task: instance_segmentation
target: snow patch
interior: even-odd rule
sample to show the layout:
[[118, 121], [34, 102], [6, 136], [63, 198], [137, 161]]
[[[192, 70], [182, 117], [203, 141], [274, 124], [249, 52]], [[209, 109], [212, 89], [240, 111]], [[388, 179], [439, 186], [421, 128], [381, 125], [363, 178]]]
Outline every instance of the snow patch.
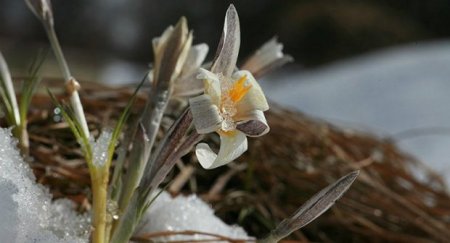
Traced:
[[11, 136], [10, 130], [6, 129], [0, 129], [0, 215], [1, 219], [0, 226], [0, 237], [3, 242], [69, 242], [67, 243], [87, 242], [88, 238], [89, 220], [87, 215], [79, 215], [74, 211], [71, 202], [58, 200], [52, 203], [51, 196], [45, 188], [35, 182], [35, 178], [30, 168], [23, 160], [16, 148], [16, 142]]
[[[2, 242], [31, 242], [38, 243], [42, 242], [75, 243], [85, 243], [89, 242], [90, 224], [90, 218], [88, 214], [79, 215], [74, 209], [74, 203], [66, 199], [51, 201], [51, 196], [46, 188], [36, 183], [35, 178], [28, 164], [24, 162], [16, 147], [16, 142], [12, 137], [10, 130], [0, 128], [0, 238]], [[146, 213], [137, 234], [172, 231], [183, 231], [190, 230], [211, 233], [235, 239], [250, 239], [242, 228], [235, 226], [229, 226], [216, 217], [212, 208], [196, 196], [192, 195], [187, 197], [181, 196], [174, 198], [164, 191], [154, 202]], [[214, 239], [213, 237], [202, 235], [176, 235], [158, 239], [163, 241], [174, 240], [185, 240]], [[99, 157], [103, 157], [104, 146], [110, 139], [110, 134], [102, 134], [96, 142]]]
[[112, 136], [112, 132], [108, 131], [102, 131], [102, 132], [99, 137], [95, 141], [91, 136], [90, 141], [90, 143], [92, 148], [93, 164], [97, 167], [103, 167], [105, 164], [108, 158], [108, 149]]
[[[213, 209], [207, 204], [195, 195], [186, 196], [179, 196], [173, 199], [167, 192], [163, 192], [158, 196], [144, 216], [140, 226], [137, 232], [137, 235], [156, 232], [179, 231], [197, 231], [210, 233], [228, 237], [234, 239], [251, 239], [241, 227], [235, 226], [230, 226], [226, 224], [220, 219], [214, 215]], [[215, 239], [214, 237], [202, 235], [173, 235], [169, 237], [161, 237], [153, 240], [163, 242], [181, 240], [207, 240]]]

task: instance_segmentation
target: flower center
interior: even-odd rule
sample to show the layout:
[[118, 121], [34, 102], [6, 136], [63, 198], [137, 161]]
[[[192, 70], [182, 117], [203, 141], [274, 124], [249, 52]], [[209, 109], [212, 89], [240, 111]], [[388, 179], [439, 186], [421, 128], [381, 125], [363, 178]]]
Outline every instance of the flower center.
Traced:
[[221, 85], [221, 89], [222, 93], [221, 100], [220, 113], [223, 119], [221, 128], [224, 132], [228, 132], [236, 129], [236, 124], [233, 119], [237, 112], [236, 104], [246, 95], [252, 86], [247, 84], [246, 83], [247, 77], [248, 76], [244, 75], [234, 82], [229, 78], [220, 75]]

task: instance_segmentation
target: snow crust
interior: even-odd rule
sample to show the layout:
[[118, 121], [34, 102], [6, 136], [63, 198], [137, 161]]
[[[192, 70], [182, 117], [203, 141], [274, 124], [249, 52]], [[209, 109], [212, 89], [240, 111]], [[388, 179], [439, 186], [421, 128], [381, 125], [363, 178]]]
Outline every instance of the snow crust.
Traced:
[[16, 148], [16, 143], [11, 136], [10, 130], [6, 129], [0, 129], [0, 236], [1, 242], [65, 242], [69, 243], [88, 242], [89, 217], [86, 215], [79, 215], [74, 211], [72, 202], [65, 200], [58, 200], [52, 203], [51, 196], [43, 186], [37, 184], [30, 168], [23, 160]]

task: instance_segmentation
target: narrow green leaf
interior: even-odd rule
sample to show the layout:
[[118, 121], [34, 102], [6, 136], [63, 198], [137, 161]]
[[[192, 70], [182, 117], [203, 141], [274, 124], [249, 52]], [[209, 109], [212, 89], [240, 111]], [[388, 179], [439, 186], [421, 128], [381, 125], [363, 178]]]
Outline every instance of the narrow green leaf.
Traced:
[[92, 156], [92, 149], [90, 144], [89, 139], [84, 132], [82, 125], [78, 121], [75, 116], [74, 112], [71, 107], [67, 105], [61, 104], [51, 92], [48, 88], [47, 91], [52, 101], [61, 111], [62, 116], [69, 126], [69, 127], [80, 145], [86, 160], [90, 169], [93, 170], [95, 166], [93, 165]]
[[[119, 157], [116, 163], [111, 181], [110, 186], [109, 192], [112, 200], [118, 201], [120, 195], [119, 185], [123, 185], [122, 177], [122, 173], [125, 160], [126, 156], [130, 143], [134, 140], [136, 132], [139, 124], [132, 122], [129, 128], [129, 132], [122, 144], [120, 150]], [[117, 141], [125, 123], [126, 123], [130, 115], [131, 108], [137, 98], [137, 94], [140, 89], [143, 85], [146, 80], [147, 73], [136, 88], [134, 92], [121, 115], [118, 122], [115, 127], [111, 141], [110, 146], [114, 145]], [[142, 153], [142, 150], [137, 152]]]
[[30, 67], [29, 74], [29, 78], [26, 80], [24, 82], [21, 89], [21, 94], [19, 107], [21, 123], [26, 123], [26, 118], [30, 103], [33, 95], [35, 91], [41, 80], [41, 77], [39, 77], [42, 66], [49, 52], [50, 51], [40, 51], [37, 56], [34, 60]]
[[[114, 153], [115, 147], [119, 137], [122, 131], [123, 127], [130, 115], [132, 105], [133, 105], [137, 97], [137, 94], [140, 89], [144, 83], [145, 79], [143, 79], [135, 90], [133, 94], [127, 104], [118, 121], [113, 131], [112, 137], [110, 142], [109, 145], [108, 150], [111, 154]], [[109, 168], [109, 164], [107, 167]]]

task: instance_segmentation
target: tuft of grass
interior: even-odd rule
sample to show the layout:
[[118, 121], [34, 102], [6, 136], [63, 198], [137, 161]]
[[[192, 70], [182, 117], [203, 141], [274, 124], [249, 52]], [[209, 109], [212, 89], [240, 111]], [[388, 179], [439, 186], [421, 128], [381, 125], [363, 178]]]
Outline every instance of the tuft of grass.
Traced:
[[34, 60], [31, 66], [28, 74], [28, 78], [23, 81], [20, 91], [20, 96], [19, 103], [17, 100], [12, 78], [5, 60], [2, 54], [0, 52], [0, 94], [2, 98], [0, 103], [0, 107], [6, 112], [6, 119], [8, 126], [12, 127], [13, 135], [19, 140], [19, 147], [22, 155], [27, 156], [29, 152], [29, 140], [27, 128], [28, 121], [27, 120], [27, 116], [31, 100], [41, 80], [40, 73], [41, 69], [46, 57], [46, 52], [41, 51]]
[[71, 106], [64, 103], [59, 102], [53, 94], [48, 89], [48, 93], [53, 102], [61, 111], [62, 116], [77, 140], [81, 147], [83, 154], [88, 166], [90, 174], [92, 186], [91, 185], [93, 197], [92, 199], [93, 209], [93, 223], [92, 242], [109, 242], [109, 231], [111, 228], [111, 224], [108, 218], [107, 206], [110, 201], [110, 197], [111, 193], [108, 193], [109, 177], [110, 169], [113, 156], [115, 153], [115, 149], [124, 126], [130, 115], [130, 110], [136, 99], [136, 96], [143, 83], [142, 81], [134, 92], [120, 116], [112, 132], [108, 145], [106, 153], [106, 160], [102, 163], [96, 163], [93, 151], [92, 139], [89, 135], [85, 133], [82, 125], [77, 118], [77, 116]]

